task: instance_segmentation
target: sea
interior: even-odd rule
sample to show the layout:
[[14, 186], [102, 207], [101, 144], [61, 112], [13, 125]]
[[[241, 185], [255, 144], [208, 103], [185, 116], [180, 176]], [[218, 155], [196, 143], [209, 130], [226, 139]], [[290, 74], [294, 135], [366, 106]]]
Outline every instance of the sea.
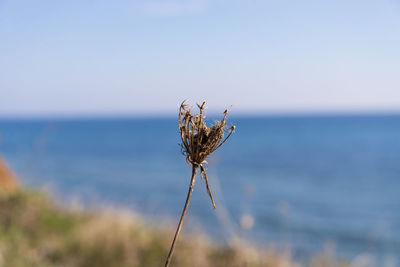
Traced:
[[[365, 257], [377, 262], [400, 263], [400, 115], [340, 115], [269, 116], [240, 116], [229, 118], [228, 125], [236, 125], [236, 130], [227, 142], [208, 158], [207, 173], [217, 209], [212, 207], [204, 182], [198, 177], [183, 230], [204, 233], [217, 242], [229, 244], [238, 240], [251, 244], [291, 251], [293, 257], [304, 258], [329, 250], [337, 257], [352, 261]], [[0, 153], [16, 173], [23, 184], [35, 188], [48, 190], [61, 202], [70, 203], [77, 201], [88, 207], [114, 207], [139, 213], [152, 224], [175, 226], [182, 210], [190, 181], [191, 169], [181, 152], [176, 118], [145, 117], [141, 118], [45, 119], [0, 119]], [[216, 117], [208, 120], [211, 125]]]

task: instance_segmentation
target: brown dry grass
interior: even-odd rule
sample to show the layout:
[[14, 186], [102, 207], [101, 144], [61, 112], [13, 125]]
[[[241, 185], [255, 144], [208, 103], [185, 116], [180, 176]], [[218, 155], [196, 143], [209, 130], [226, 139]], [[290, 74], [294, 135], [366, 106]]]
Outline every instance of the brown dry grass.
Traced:
[[[92, 212], [71, 210], [57, 205], [42, 193], [25, 191], [21, 189], [9, 194], [0, 194], [0, 267], [97, 267], [101, 266], [114, 267], [130, 267], [141, 266], [145, 267], [162, 266], [165, 255], [168, 251], [171, 232], [162, 227], [158, 230], [151, 227], [137, 215], [110, 211]], [[292, 260], [290, 253], [279, 252], [269, 249], [259, 249], [240, 242], [233, 246], [216, 245], [200, 235], [183, 235], [181, 241], [177, 246], [177, 252], [174, 258], [173, 266], [216, 267], [228, 266], [237, 267], [296, 267], [301, 266]], [[335, 267], [344, 266], [339, 264], [330, 257], [320, 256], [304, 267]]]

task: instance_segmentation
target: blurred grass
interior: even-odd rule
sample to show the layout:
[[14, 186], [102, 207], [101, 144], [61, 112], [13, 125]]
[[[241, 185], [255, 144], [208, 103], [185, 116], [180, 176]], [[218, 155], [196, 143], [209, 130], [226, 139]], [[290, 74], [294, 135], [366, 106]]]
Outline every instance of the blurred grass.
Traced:
[[[105, 266], [109, 267], [142, 266], [163, 266], [167, 255], [173, 233], [165, 228], [155, 229], [146, 224], [138, 216], [106, 212], [78, 211], [56, 205], [45, 193], [19, 189], [11, 193], [0, 193], [0, 267], [51, 267], [56, 266], [73, 267], [90, 267]], [[308, 264], [302, 265], [293, 262], [289, 253], [278, 253], [270, 250], [263, 251], [244, 245], [237, 245], [230, 247], [217, 245], [212, 243], [201, 236], [184, 236], [179, 242], [171, 266], [186, 266], [203, 267], [207, 266], [290, 267], [302, 266], [319, 267], [343, 267], [348, 265], [337, 263], [328, 255], [321, 255], [311, 259]]]

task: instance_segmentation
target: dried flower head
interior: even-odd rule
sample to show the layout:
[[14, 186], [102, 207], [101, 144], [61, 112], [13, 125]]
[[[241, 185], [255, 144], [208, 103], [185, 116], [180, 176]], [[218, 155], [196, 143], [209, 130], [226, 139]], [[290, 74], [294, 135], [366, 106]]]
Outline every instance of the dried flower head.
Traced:
[[[226, 127], [226, 119], [229, 109], [227, 109], [223, 112], [224, 116], [222, 120], [216, 122], [216, 124], [210, 127], [206, 126], [204, 113], [205, 105], [205, 100], [201, 105], [197, 104], [200, 111], [199, 114], [192, 114], [192, 107], [186, 105], [185, 101], [180, 105], [178, 120], [179, 118], [179, 130], [182, 141], [181, 148], [182, 146], [182, 152], [186, 157], [187, 162], [195, 168], [200, 167], [201, 171], [201, 178], [205, 178], [207, 190], [214, 208], [215, 208], [215, 204], [209, 186], [204, 164], [207, 164], [206, 159], [210, 154], [223, 145], [233, 132], [236, 126]], [[224, 132], [228, 132], [228, 136], [224, 139]]]
[[[181, 231], [186, 212], [192, 195], [196, 174], [199, 167], [201, 171], [201, 178], [205, 178], [206, 187], [214, 208], [216, 207], [209, 187], [208, 180], [204, 166], [207, 162], [205, 161], [208, 156], [222, 145], [230, 136], [233, 132], [235, 128], [234, 126], [227, 128], [226, 125], [226, 120], [228, 109], [223, 112], [224, 116], [222, 120], [217, 121], [215, 125], [208, 128], [204, 120], [205, 118], [204, 112], [205, 106], [205, 101], [202, 105], [196, 104], [200, 110], [200, 114], [192, 114], [192, 107], [185, 104], [184, 100], [179, 109], [178, 121], [180, 134], [182, 141], [182, 153], [186, 156], [186, 160], [192, 167], [192, 175], [188, 192], [184, 207], [170, 249], [166, 262], [165, 267], [168, 267], [172, 257], [180, 231]], [[225, 131], [229, 132], [226, 138], [224, 140], [224, 135]]]

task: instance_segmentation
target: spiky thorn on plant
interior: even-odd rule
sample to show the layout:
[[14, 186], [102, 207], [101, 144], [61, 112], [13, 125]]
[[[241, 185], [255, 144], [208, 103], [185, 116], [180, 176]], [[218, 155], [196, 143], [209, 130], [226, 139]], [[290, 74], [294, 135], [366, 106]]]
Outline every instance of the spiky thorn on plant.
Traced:
[[[206, 159], [210, 154], [223, 145], [233, 132], [236, 126], [226, 128], [226, 119], [229, 109], [227, 109], [223, 112], [224, 116], [222, 120], [217, 121], [215, 125], [208, 128], [204, 120], [205, 118], [204, 112], [205, 106], [205, 100], [201, 105], [197, 104], [200, 111], [199, 114], [192, 114], [192, 107], [185, 104], [184, 100], [179, 109], [178, 123], [180, 135], [182, 142], [181, 144], [182, 152], [186, 157], [187, 163], [192, 166], [192, 175], [188, 192], [185, 204], [166, 262], [165, 267], [168, 267], [181, 229], [190, 200], [194, 185], [197, 172], [200, 167], [201, 179], [204, 178], [207, 190], [212, 203], [213, 207], [216, 208], [215, 204], [209, 185], [204, 164], [207, 164]], [[227, 130], [228, 134], [224, 140], [224, 134]]]

